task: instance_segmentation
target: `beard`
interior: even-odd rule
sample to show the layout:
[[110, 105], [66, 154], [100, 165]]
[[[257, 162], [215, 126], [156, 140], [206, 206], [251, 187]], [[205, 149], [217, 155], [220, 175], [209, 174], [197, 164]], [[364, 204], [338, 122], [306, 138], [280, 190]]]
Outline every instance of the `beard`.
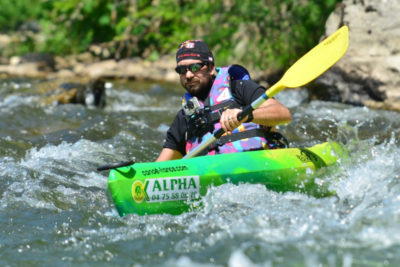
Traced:
[[212, 86], [215, 77], [211, 76], [210, 76], [205, 79], [199, 79], [198, 77], [194, 77], [188, 81], [185, 77], [185, 79], [181, 79], [181, 83], [188, 93], [192, 94], [191, 95], [204, 100], [208, 95]]

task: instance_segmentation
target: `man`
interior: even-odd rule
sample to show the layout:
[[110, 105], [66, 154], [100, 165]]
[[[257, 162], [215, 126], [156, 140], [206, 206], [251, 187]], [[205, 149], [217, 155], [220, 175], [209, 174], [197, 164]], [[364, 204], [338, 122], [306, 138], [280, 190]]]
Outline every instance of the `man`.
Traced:
[[273, 131], [271, 127], [291, 121], [291, 115], [289, 110], [275, 99], [269, 99], [240, 122], [237, 119], [237, 115], [241, 112], [241, 108], [249, 105], [260, 96], [265, 93], [265, 89], [251, 80], [247, 70], [238, 65], [221, 68], [214, 67], [214, 57], [206, 44], [199, 40], [190, 40], [181, 43], [176, 54], [177, 66], [175, 70], [179, 74], [181, 83], [187, 92], [183, 98], [183, 108], [179, 111], [167, 133], [166, 139], [157, 161], [179, 159], [191, 151], [203, 141], [210, 137], [214, 131], [222, 127], [226, 134], [211, 145], [203, 154], [212, 155], [222, 153], [228, 153], [279, 147], [284, 147], [282, 142], [283, 136]]

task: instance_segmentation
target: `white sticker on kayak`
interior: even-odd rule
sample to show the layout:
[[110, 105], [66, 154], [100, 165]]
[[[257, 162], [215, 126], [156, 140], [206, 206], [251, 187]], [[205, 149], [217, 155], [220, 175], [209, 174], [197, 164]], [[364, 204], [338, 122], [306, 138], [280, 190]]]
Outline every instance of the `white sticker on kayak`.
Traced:
[[146, 202], [160, 202], [171, 201], [184, 200], [195, 199], [200, 196], [200, 187], [199, 176], [185, 176], [181, 177], [174, 177], [160, 178], [146, 179], [145, 191], [148, 198]]

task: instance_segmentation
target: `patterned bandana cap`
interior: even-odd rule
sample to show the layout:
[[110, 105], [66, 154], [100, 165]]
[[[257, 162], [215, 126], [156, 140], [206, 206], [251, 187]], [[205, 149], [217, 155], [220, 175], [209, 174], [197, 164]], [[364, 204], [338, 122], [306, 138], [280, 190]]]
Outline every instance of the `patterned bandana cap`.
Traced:
[[206, 43], [200, 40], [190, 40], [182, 42], [179, 46], [176, 55], [176, 60], [178, 64], [181, 60], [190, 59], [198, 59], [204, 62], [209, 62], [214, 63], [214, 58], [212, 53], [206, 44]]

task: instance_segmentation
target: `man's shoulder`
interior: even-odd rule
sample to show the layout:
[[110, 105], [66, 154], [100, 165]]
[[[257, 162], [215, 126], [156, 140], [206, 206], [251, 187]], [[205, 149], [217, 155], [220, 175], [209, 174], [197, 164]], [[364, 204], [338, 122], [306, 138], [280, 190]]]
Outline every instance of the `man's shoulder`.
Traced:
[[243, 89], [250, 90], [254, 90], [260, 88], [264, 88], [253, 80], [234, 80], [230, 82], [232, 83], [231, 84], [232, 90], [245, 90]]
[[231, 84], [231, 89], [232, 95], [236, 102], [243, 106], [249, 105], [250, 104], [259, 97], [263, 94], [265, 93], [265, 88], [257, 83], [251, 80], [238, 80], [236, 81], [232, 81]]
[[185, 117], [185, 113], [183, 109], [184, 108], [182, 108], [178, 110], [175, 117], [175, 120], [181, 121], [181, 120], [185, 119], [186, 115]]

